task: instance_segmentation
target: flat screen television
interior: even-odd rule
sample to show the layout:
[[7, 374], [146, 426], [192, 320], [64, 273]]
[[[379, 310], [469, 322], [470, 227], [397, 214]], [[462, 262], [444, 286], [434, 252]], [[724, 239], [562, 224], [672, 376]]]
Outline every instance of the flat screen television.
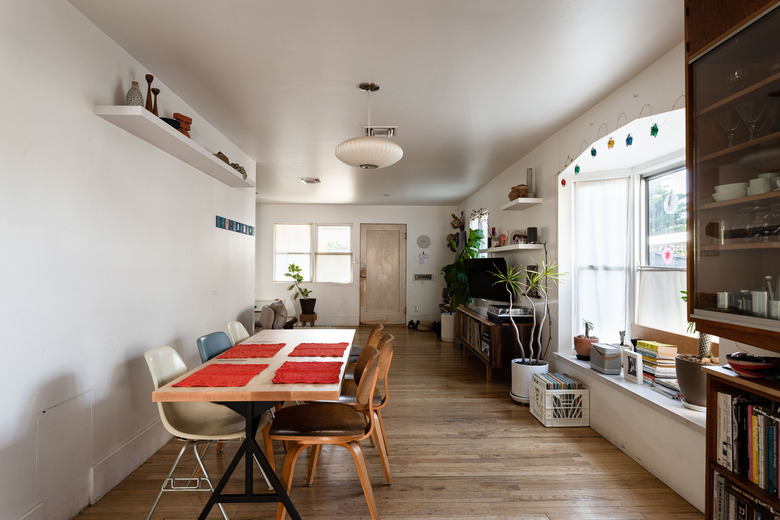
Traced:
[[493, 258], [483, 258], [465, 259], [464, 265], [469, 287], [471, 297], [500, 302], [509, 302], [509, 295], [503, 283], [495, 284], [497, 280], [493, 273], [500, 272], [506, 272], [507, 268], [506, 260], [500, 256]]

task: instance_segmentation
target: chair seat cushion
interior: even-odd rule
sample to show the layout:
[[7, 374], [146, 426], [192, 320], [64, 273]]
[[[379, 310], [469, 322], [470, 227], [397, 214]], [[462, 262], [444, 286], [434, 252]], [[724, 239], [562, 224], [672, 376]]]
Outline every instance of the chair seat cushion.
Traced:
[[310, 403], [283, 408], [277, 412], [270, 429], [270, 437], [314, 438], [319, 437], [341, 437], [358, 439], [364, 437], [366, 433], [366, 427], [363, 415], [352, 407], [337, 403]]
[[[367, 406], [360, 406], [357, 402], [357, 384], [352, 380], [344, 380], [341, 387], [339, 399], [338, 401], [319, 401], [321, 402], [334, 403], [336, 402], [358, 408], [359, 410], [367, 409]], [[373, 405], [375, 408], [381, 406], [383, 401], [383, 398], [378, 389], [376, 390], [373, 397]]]

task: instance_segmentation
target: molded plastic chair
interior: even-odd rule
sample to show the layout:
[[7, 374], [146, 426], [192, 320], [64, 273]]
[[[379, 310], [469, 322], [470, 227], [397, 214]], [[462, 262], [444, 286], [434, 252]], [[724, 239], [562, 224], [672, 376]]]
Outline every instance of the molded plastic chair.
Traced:
[[225, 332], [219, 331], [202, 336], [196, 340], [197, 347], [200, 355], [201, 361], [205, 363], [207, 361], [215, 357], [229, 349], [233, 346], [230, 339]]
[[250, 336], [243, 324], [237, 321], [231, 321], [226, 326], [226, 330], [229, 337], [233, 345], [239, 344], [245, 340]]
[[[162, 423], [166, 430], [180, 440], [185, 442], [164, 481], [148, 515], [146, 520], [150, 518], [164, 492], [177, 491], [213, 491], [212, 484], [201, 458], [212, 441], [240, 441], [246, 436], [246, 425], [244, 417], [223, 406], [208, 402], [158, 402], [158, 409]], [[144, 355], [156, 390], [187, 372], [187, 367], [177, 352], [169, 346], [161, 346], [146, 351]], [[198, 464], [189, 478], [173, 478], [172, 476], [186, 449], [191, 446]], [[266, 411], [260, 422], [260, 426], [266, 434], [266, 449], [270, 460], [274, 455], [269, 450], [270, 440], [267, 436], [271, 414]], [[228, 518], [221, 504], [217, 504], [226, 520]], [[203, 473], [203, 477], [195, 476], [198, 470]]]
[[[308, 447], [312, 447], [310, 458], [308, 482], [312, 482], [313, 474], [322, 446], [326, 444], [342, 446], [349, 450], [353, 457], [372, 519], [378, 519], [378, 513], [360, 442], [374, 434], [375, 424], [372, 401], [378, 373], [378, 351], [372, 347], [364, 347], [374, 351], [358, 385], [356, 399], [359, 404], [365, 406], [365, 413], [353, 407], [338, 403], [318, 402], [286, 407], [278, 411], [270, 429], [270, 438], [287, 442], [288, 447], [284, 462], [282, 481], [289, 494], [291, 488], [295, 464], [301, 452]], [[392, 483], [380, 430], [375, 431], [381, 437], [377, 443], [383, 463], [388, 484]], [[285, 506], [280, 503], [277, 509], [277, 520], [283, 520], [286, 514]]]

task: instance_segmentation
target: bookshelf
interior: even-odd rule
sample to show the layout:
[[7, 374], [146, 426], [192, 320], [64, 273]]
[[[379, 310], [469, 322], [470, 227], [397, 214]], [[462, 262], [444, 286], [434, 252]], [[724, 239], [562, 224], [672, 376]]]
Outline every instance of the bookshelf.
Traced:
[[[727, 367], [707, 367], [707, 423], [706, 428], [707, 494], [705, 518], [712, 519], [729, 518], [729, 509], [745, 510], [747, 519], [762, 518], [755, 511], [762, 513], [764, 518], [771, 519], [780, 515], [780, 501], [778, 472], [777, 433], [780, 429], [778, 421], [771, 417], [780, 406], [780, 382], [761, 379], [748, 379], [737, 375]], [[743, 396], [744, 402], [735, 403], [733, 396]], [[758, 410], [751, 415], [748, 405]]]
[[[463, 345], [463, 352], [464, 358], [468, 350], [486, 365], [486, 382], [492, 382], [492, 369], [510, 366], [511, 359], [515, 357], [515, 344], [513, 328], [509, 322], [499, 322], [491, 320], [487, 316], [466, 307], [461, 306], [457, 308], [456, 319], [456, 335]], [[528, 323], [516, 323], [524, 345], [529, 343], [532, 324]]]

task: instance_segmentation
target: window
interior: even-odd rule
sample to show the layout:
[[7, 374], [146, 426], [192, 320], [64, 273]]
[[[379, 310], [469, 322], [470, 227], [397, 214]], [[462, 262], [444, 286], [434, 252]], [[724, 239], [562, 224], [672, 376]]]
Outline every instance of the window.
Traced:
[[274, 239], [274, 257], [273, 282], [286, 282], [290, 279], [284, 276], [290, 263], [294, 263], [302, 269], [301, 274], [306, 282], [352, 283], [352, 252], [351, 243], [352, 229], [351, 225], [280, 224], [275, 224]]
[[488, 210], [484, 208], [480, 208], [480, 209], [472, 211], [469, 223], [469, 229], [480, 229], [483, 233], [483, 238], [477, 246], [478, 249], [487, 249], [488, 226], [489, 214]]

